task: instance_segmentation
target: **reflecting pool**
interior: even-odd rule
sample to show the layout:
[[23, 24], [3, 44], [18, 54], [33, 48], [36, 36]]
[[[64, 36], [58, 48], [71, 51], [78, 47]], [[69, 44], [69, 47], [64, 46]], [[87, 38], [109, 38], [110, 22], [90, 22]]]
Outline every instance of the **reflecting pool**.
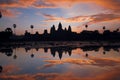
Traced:
[[[97, 46], [99, 45], [91, 46], [81, 46], [81, 44], [77, 45], [62, 45], [56, 44], [54, 47], [54, 44], [48, 44], [50, 45], [42, 44], [35, 44], [40, 46], [27, 45], [21, 46], [8, 46], [0, 47], [0, 80], [120, 80], [120, 47], [118, 46]], [[45, 45], [47, 46], [42, 46]]]

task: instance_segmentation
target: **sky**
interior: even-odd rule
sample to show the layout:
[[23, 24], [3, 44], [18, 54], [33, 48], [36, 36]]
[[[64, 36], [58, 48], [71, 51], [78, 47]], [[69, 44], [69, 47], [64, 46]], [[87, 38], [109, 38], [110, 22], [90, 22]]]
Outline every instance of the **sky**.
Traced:
[[103, 26], [106, 26], [106, 29], [108, 29], [112, 31], [117, 29], [118, 28], [120, 29], [120, 7], [120, 0], [0, 0], [0, 12], [2, 13], [2, 17], [0, 20], [0, 31], [2, 31], [9, 27], [13, 29], [13, 24], [15, 24], [17, 25], [16, 30], [16, 34], [21, 35], [25, 33], [25, 30], [27, 30], [30, 32], [31, 32], [30, 25], [34, 25], [33, 33], [35, 33], [37, 31], [41, 34], [43, 33], [44, 29], [47, 29], [48, 31], [49, 32], [52, 25], [54, 24], [57, 30], [58, 26], [58, 23], [61, 22], [63, 26], [63, 30], [66, 26], [67, 29], [69, 25], [72, 27], [72, 31], [79, 33], [83, 30], [87, 29], [84, 27], [87, 23], [88, 27], [87, 30], [99, 30], [101, 33], [103, 30]]

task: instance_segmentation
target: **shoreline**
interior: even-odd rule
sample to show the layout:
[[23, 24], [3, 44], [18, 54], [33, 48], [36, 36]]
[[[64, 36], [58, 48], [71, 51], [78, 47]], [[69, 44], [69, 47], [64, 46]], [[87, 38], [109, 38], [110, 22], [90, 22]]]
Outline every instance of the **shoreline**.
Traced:
[[83, 41], [85, 42], [81, 41], [38, 41], [32, 42], [34, 41], [30, 42], [32, 41], [27, 42], [29, 41], [26, 42], [26, 41], [22, 42], [7, 42], [3, 43], [5, 42], [1, 43], [0, 41], [0, 47], [38, 47], [42, 48], [49, 47], [68, 47], [66, 46], [71, 47], [79, 47], [92, 46], [90, 47], [99, 46], [103, 47], [101, 46], [117, 47], [115, 46], [120, 47], [120, 42], [112, 42], [114, 43], [110, 42], [101, 42], [103, 41], [99, 42], [96, 42], [92, 41], [94, 42]]

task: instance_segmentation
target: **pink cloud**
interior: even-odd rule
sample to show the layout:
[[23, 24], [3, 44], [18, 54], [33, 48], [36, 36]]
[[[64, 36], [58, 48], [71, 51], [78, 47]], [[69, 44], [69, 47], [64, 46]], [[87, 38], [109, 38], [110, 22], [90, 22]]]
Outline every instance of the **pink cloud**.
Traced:
[[32, 75], [28, 74], [14, 75], [6, 75], [0, 76], [0, 79], [4, 80], [8, 79], [9, 80], [22, 80], [20, 79], [25, 80], [42, 80], [40, 79], [49, 80], [116, 80], [114, 79], [119, 80], [120, 79], [119, 74], [120, 74], [119, 69], [120, 71], [120, 68], [115, 68], [117, 69], [114, 69], [109, 72], [105, 71], [107, 72], [100, 73], [97, 75], [93, 73], [95, 72], [91, 73], [95, 75], [93, 76], [84, 76], [86, 77], [77, 76], [76, 74], [69, 72], [70, 71], [61, 74], [57, 73], [37, 73]]
[[61, 17], [57, 17], [53, 15], [48, 14], [40, 13], [42, 15], [47, 19], [43, 21], [49, 22], [60, 21], [68, 22], [72, 23], [70, 22], [76, 23], [74, 22], [81, 23], [83, 22], [87, 24], [92, 24], [102, 22], [116, 20], [120, 20], [120, 15], [114, 14], [108, 14], [102, 13], [94, 15], [84, 16], [77, 16], [66, 18]]
[[62, 1], [54, 0], [3, 0], [1, 1], [0, 2], [0, 6], [6, 8], [4, 7], [9, 7], [13, 8], [14, 6], [14, 8], [18, 7], [25, 8], [29, 7], [40, 8], [62, 8], [71, 7], [77, 4], [84, 3], [93, 3], [98, 5], [107, 9], [114, 10], [112, 11], [119, 12], [120, 10], [120, 6], [119, 8], [120, 2], [119, 0], [105, 0], [107, 1], [103, 0], [73, 0], [75, 1], [71, 0], [60, 0]]
[[16, 17], [19, 15], [23, 13], [20, 12], [15, 10], [7, 9], [0, 9], [0, 11], [1, 11], [3, 16], [9, 17], [13, 17], [11, 18]]

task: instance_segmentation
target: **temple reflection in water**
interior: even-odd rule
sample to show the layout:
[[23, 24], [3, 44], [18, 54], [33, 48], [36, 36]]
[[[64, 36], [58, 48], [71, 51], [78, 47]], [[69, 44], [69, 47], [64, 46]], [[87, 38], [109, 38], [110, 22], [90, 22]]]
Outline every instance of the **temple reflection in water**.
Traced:
[[[39, 49], [44, 49], [44, 53], [48, 53], [48, 50], [50, 50], [50, 54], [54, 57], [56, 56], [56, 53], [59, 57], [59, 59], [62, 59], [63, 54], [71, 56], [72, 55], [72, 51], [78, 49], [80, 49], [84, 52], [92, 51], [99, 52], [100, 50], [98, 49], [103, 48], [103, 54], [105, 54], [105, 53], [110, 51], [112, 49], [117, 52], [119, 53], [120, 52], [119, 47], [120, 49], [120, 46], [84, 46], [80, 47], [70, 46], [64, 46], [50, 47], [42, 47], [44, 48], [38, 47], [34, 48], [35, 47], [31, 47], [27, 46], [29, 47], [21, 47], [24, 48], [26, 53], [30, 51], [31, 51], [31, 57], [34, 57], [34, 54], [32, 54], [36, 52], [33, 52], [33, 49], [36, 51], [39, 51]], [[17, 48], [15, 47], [11, 48], [1, 48], [0, 51], [3, 55], [4, 54], [9, 57], [9, 56], [13, 56], [14, 54], [14, 58], [17, 58], [16, 51]], [[85, 55], [88, 56], [88, 53]]]

